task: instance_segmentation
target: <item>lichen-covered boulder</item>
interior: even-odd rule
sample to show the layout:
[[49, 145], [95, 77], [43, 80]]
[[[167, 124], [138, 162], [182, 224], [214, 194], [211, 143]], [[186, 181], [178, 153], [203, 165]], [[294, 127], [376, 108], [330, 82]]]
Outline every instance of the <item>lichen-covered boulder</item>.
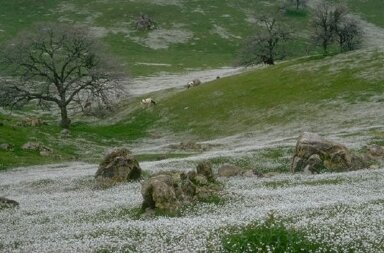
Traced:
[[174, 182], [171, 175], [162, 174], [151, 177], [143, 182], [141, 192], [143, 197], [143, 201], [142, 208], [149, 208], [153, 209], [157, 208], [161, 210], [172, 210], [176, 211], [180, 208], [180, 204], [176, 197], [176, 192], [174, 186]]
[[120, 148], [114, 150], [108, 154], [100, 164], [95, 176], [97, 178], [107, 178], [111, 179], [116, 182], [138, 180], [141, 176], [142, 171], [138, 162], [128, 149], [124, 148]]
[[366, 165], [362, 158], [354, 154], [343, 145], [325, 139], [315, 133], [305, 132], [298, 138], [295, 150], [295, 153], [292, 160], [291, 172], [303, 172], [318, 173], [322, 171], [346, 171], [360, 169], [364, 168]]
[[201, 161], [197, 166], [196, 171], [198, 175], [202, 175], [203, 176], [210, 182], [214, 182], [215, 180], [215, 179], [212, 168], [211, 164], [207, 161]]
[[217, 192], [219, 188], [215, 183], [213, 176], [211, 167], [209, 163], [205, 162], [199, 164], [196, 171], [190, 171], [186, 173], [174, 171], [163, 172], [154, 175], [142, 182], [142, 186], [141, 193], [143, 197], [142, 209], [147, 210], [159, 210], [164, 213], [171, 214], [176, 214], [182, 207], [206, 196]]

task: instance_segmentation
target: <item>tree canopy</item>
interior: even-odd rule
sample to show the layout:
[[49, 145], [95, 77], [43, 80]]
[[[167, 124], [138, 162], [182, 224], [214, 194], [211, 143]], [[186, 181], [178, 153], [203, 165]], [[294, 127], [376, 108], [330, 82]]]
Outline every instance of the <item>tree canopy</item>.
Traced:
[[39, 105], [45, 108], [49, 108], [53, 105], [57, 106], [60, 110], [61, 119], [60, 124], [62, 128], [69, 128], [71, 121], [68, 115], [69, 105], [79, 105], [96, 103], [111, 109], [112, 103], [123, 90], [117, 81], [124, 76], [118, 65], [112, 58], [107, 57], [99, 43], [89, 35], [88, 30], [84, 27], [70, 25], [58, 23], [59, 24], [40, 24], [29, 31], [18, 34], [15, 39], [5, 44], [1, 49], [1, 72], [2, 76], [0, 94], [0, 106], [21, 106], [33, 100], [38, 101]]

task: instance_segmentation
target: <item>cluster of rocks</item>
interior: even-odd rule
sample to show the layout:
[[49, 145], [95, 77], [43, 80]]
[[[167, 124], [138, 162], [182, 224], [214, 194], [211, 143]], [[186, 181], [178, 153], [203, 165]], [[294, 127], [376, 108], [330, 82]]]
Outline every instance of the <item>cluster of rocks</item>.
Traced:
[[[291, 172], [318, 173], [325, 171], [333, 172], [342, 171], [347, 171], [361, 169], [368, 167], [371, 159], [366, 156], [360, 156], [353, 153], [343, 145], [332, 141], [327, 140], [316, 133], [304, 132], [299, 136], [292, 161]], [[380, 147], [377, 146], [367, 153], [372, 157], [375, 156], [380, 156], [384, 157], [384, 150]]]
[[[142, 186], [141, 193], [143, 197], [143, 201], [142, 208], [148, 212], [151, 210], [158, 210], [165, 213], [174, 214], [178, 212], [184, 205], [189, 204], [199, 199], [205, 199], [218, 191], [221, 186], [217, 183], [212, 170], [211, 164], [207, 162], [202, 162], [197, 165], [196, 169], [188, 172], [170, 171], [158, 173], [151, 176], [142, 182]], [[129, 150], [124, 148], [114, 150], [108, 154], [100, 164], [95, 176], [97, 180], [103, 181], [107, 179], [110, 185], [114, 185], [115, 183], [131, 181], [141, 179], [142, 171], [137, 161]]]
[[24, 144], [23, 144], [21, 148], [24, 150], [35, 151], [40, 152], [38, 153], [42, 156], [48, 156], [52, 154], [53, 152], [54, 151], [50, 148], [38, 142], [30, 141], [32, 142], [28, 142]]
[[195, 170], [192, 170], [188, 172], [170, 171], [172, 172], [163, 172], [154, 175], [144, 181], [142, 185], [141, 193], [143, 197], [143, 201], [142, 208], [147, 212], [153, 210], [158, 210], [165, 213], [174, 214], [178, 212], [182, 207], [200, 199], [206, 199], [215, 194], [222, 188], [216, 182], [212, 169], [211, 164], [207, 162], [200, 162]]
[[[21, 147], [22, 150], [40, 152], [38, 153], [42, 156], [48, 156], [52, 155], [53, 151], [52, 149], [38, 142], [34, 141], [29, 141], [31, 142], [24, 143]], [[7, 143], [0, 143], [0, 150], [9, 151], [13, 151], [14, 149], [14, 145]]]

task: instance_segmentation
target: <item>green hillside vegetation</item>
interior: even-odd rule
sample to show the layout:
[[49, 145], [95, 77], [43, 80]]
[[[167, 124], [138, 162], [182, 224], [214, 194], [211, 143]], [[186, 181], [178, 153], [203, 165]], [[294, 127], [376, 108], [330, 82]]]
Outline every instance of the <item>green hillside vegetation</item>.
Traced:
[[[113, 54], [120, 58], [132, 75], [146, 75], [165, 71], [170, 72], [181, 71], [191, 68], [211, 68], [235, 64], [237, 54], [245, 39], [260, 28], [254, 24], [254, 17], [263, 14], [277, 13], [281, 4], [280, 0], [261, 1], [263, 0], [249, 1], [214, 0], [207, 2], [202, 0], [192, 1], [175, 1], [167, 4], [163, 2], [157, 3], [153, 0], [141, 1], [122, 1], [113, 0], [92, 2], [80, 0], [59, 1], [55, 0], [32, 1], [26, 0], [2, 1], [0, 12], [0, 43], [10, 39], [16, 34], [30, 28], [34, 23], [45, 22], [60, 22], [85, 24], [90, 27], [96, 37], [105, 41]], [[315, 53], [316, 49], [310, 43], [310, 21], [311, 14], [309, 9], [301, 10], [295, 10], [294, 5], [289, 5], [283, 16], [283, 21], [293, 33], [293, 39], [287, 47], [287, 56], [294, 57]], [[345, 0], [350, 8], [356, 13], [376, 25], [384, 27], [384, 19], [381, 13], [384, 3], [379, 0], [362, 1], [358, 0]], [[145, 14], [151, 17], [157, 24], [159, 29], [151, 31], [136, 31], [135, 26], [135, 21], [140, 14]]]
[[[0, 142], [11, 143], [15, 146], [14, 152], [0, 151], [2, 168], [16, 165], [41, 162], [47, 159], [16, 148], [29, 140], [36, 139], [55, 149], [57, 156], [49, 158], [47, 162], [52, 160], [81, 159], [86, 160], [99, 159], [103, 149], [115, 145], [131, 143], [155, 133], [160, 136], [164, 136], [171, 132], [175, 139], [192, 139], [200, 141], [257, 130], [292, 124], [323, 124], [324, 120], [333, 118], [337, 113], [348, 115], [348, 107], [360, 102], [381, 103], [384, 90], [384, 82], [382, 78], [384, 66], [384, 53], [380, 51], [361, 50], [355, 52], [326, 57], [321, 56], [298, 59], [262, 69], [252, 70], [239, 75], [213, 81], [194, 88], [164, 96], [164, 92], [156, 93], [152, 96], [161, 98], [156, 106], [148, 108], [139, 107], [137, 98], [123, 106], [130, 110], [123, 119], [113, 124], [107, 123], [92, 124], [79, 121], [73, 124], [70, 137], [66, 139], [58, 138], [60, 129], [52, 119], [48, 125], [35, 128], [14, 127], [16, 120], [1, 116], [4, 123]], [[350, 127], [363, 119], [360, 118], [346, 119], [344, 127]], [[117, 113], [124, 115], [123, 107]], [[86, 150], [93, 150], [90, 155]], [[107, 118], [104, 122], [111, 122]]]
[[[244, 39], [256, 31], [258, 26], [253, 23], [253, 17], [262, 14], [279, 12], [279, 1], [232, 1], [228, 0], [222, 1], [216, 0], [207, 2], [202, 0], [196, 1], [181, 1], [177, 4], [156, 4], [156, 1], [129, 1], [123, 2], [114, 0], [93, 2], [77, 0], [63, 1], [34, 1], [19, 0], [3, 2], [0, 11], [0, 42], [10, 39], [17, 33], [30, 28], [33, 23], [42, 22], [60, 22], [85, 24], [90, 27], [95, 36], [105, 41], [113, 54], [119, 57], [122, 62], [126, 63], [128, 69], [134, 76], [155, 73], [162, 71], [172, 72], [185, 70], [191, 68], [209, 68], [232, 65]], [[283, 18], [295, 34], [292, 44], [297, 46], [289, 47], [289, 55], [294, 56], [303, 55], [307, 53], [309, 46], [305, 45], [308, 38], [309, 11], [297, 11], [288, 9]], [[139, 31], [135, 29], [135, 21], [140, 14], [145, 14], [152, 18], [158, 25], [158, 29], [151, 31]], [[298, 43], [303, 46], [297, 47]]]
[[372, 23], [381, 27], [384, 27], [384, 17], [382, 14], [384, 7], [384, 2], [380, 0], [371, 0], [367, 1], [355, 0], [347, 0], [348, 6], [357, 14], [361, 16], [368, 21]]
[[[49, 124], [32, 128], [17, 125], [23, 117], [10, 116], [6, 113], [0, 113], [0, 143], [9, 143], [13, 145], [12, 151], [0, 150], [0, 169], [23, 165], [73, 160], [97, 161], [106, 148], [135, 142], [152, 135], [161, 136], [174, 136], [175, 140], [188, 139], [199, 141], [273, 127], [304, 123], [321, 124], [321, 116], [348, 113], [348, 106], [362, 102], [381, 103], [383, 91], [383, 64], [384, 54], [381, 50], [365, 49], [355, 52], [325, 57], [321, 56], [302, 57], [267, 68], [251, 70], [240, 75], [213, 81], [192, 89], [172, 92], [167, 91], [151, 94], [158, 102], [158, 106], [145, 109], [139, 106], [138, 98], [123, 102], [112, 117], [92, 123], [82, 118], [75, 119], [70, 137], [62, 139], [55, 118], [50, 116], [43, 119]], [[231, 65], [235, 62], [237, 53], [244, 39], [258, 29], [252, 22], [255, 15], [273, 12], [279, 9], [280, 1], [233, 1], [227, 0], [197, 1], [173, 1], [179, 4], [166, 4], [149, 0], [124, 2], [113, 0], [92, 2], [81, 0], [60, 1], [54, 0], [33, 1], [31, 0], [2, 1], [0, 11], [0, 42], [5, 42], [20, 32], [39, 22], [57, 21], [71, 23], [82, 23], [90, 26], [97, 37], [107, 43], [110, 51], [122, 61], [133, 76], [155, 74], [161, 71], [174, 72], [195, 68], [211, 68]], [[291, 5], [284, 14], [284, 21], [294, 33], [294, 40], [289, 43], [288, 50], [291, 57], [316, 53], [309, 43], [309, 30], [311, 11], [307, 10], [296, 10]], [[382, 1], [376, 0], [365, 1], [347, 0], [347, 4], [356, 13], [378, 26], [383, 26], [384, 19], [379, 12], [382, 8]], [[159, 29], [147, 32], [134, 30], [134, 22], [142, 12], [156, 20]], [[54, 156], [42, 157], [37, 152], [23, 151], [20, 146], [29, 141], [38, 141], [54, 150]], [[361, 118], [345, 120], [345, 127], [350, 127]], [[154, 48], [155, 43], [161, 44], [164, 48]], [[22, 116], [33, 112], [23, 110]], [[144, 154], [145, 159], [155, 158]], [[177, 156], [180, 154], [166, 154], [170, 156]]]
[[160, 103], [151, 113], [155, 117], [160, 116], [159, 127], [166, 122], [171, 131], [184, 135], [198, 136], [200, 140], [230, 135], [242, 132], [260, 129], [270, 126], [276, 126], [304, 120], [306, 121], [317, 120], [319, 115], [331, 114], [339, 108], [329, 104], [329, 100], [339, 103], [350, 104], [362, 101], [368, 101], [382, 95], [384, 88], [384, 80], [371, 79], [378, 71], [382, 74], [384, 56], [382, 52], [374, 52], [370, 53], [362, 52], [317, 59], [313, 57], [301, 59], [260, 70], [251, 71], [241, 75], [221, 79], [190, 90], [186, 90]]

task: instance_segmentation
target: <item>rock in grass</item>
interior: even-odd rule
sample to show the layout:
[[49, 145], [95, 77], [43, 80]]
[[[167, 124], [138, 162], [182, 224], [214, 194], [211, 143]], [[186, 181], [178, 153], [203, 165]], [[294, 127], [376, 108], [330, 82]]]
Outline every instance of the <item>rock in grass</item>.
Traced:
[[97, 178], [107, 178], [111, 179], [116, 182], [129, 181], [136, 180], [140, 179], [142, 171], [140, 167], [138, 162], [128, 149], [124, 148], [120, 148], [114, 150], [108, 154], [100, 164], [95, 176]]
[[228, 164], [225, 164], [220, 167], [219, 166], [218, 172], [218, 176], [223, 177], [230, 177], [237, 176], [241, 175], [243, 170], [240, 167]]
[[176, 176], [171, 174], [172, 173], [167, 174], [163, 174], [155, 175], [144, 181], [142, 185], [141, 193], [143, 197], [143, 201], [142, 206], [143, 209], [155, 209], [160, 210], [164, 212], [171, 213], [176, 213], [181, 206], [181, 189], [182, 181], [174, 178]]
[[4, 197], [0, 197], [0, 211], [1, 209], [10, 208], [14, 208], [19, 206], [19, 203], [17, 201], [9, 199]]
[[142, 184], [141, 193], [143, 197], [143, 201], [142, 208], [147, 211], [156, 210], [160, 211], [162, 213], [174, 215], [184, 206], [190, 204], [195, 201], [217, 193], [219, 189], [218, 185], [215, 182], [210, 164], [206, 162], [201, 162], [197, 167], [196, 171], [190, 171], [187, 173], [175, 171], [163, 172], [156, 174], [145, 180]]
[[203, 176], [210, 182], [214, 182], [215, 180], [211, 164], [207, 161], [201, 161], [197, 166], [196, 171], [198, 175], [202, 175]]
[[7, 143], [4, 143], [0, 144], [0, 150], [3, 150], [8, 151], [12, 149], [12, 145]]
[[304, 132], [298, 139], [296, 146], [295, 153], [292, 160], [291, 172], [295, 172], [318, 173], [322, 171], [347, 171], [365, 168], [366, 165], [362, 158], [354, 154], [344, 146], [344, 145], [327, 140], [315, 133]]

